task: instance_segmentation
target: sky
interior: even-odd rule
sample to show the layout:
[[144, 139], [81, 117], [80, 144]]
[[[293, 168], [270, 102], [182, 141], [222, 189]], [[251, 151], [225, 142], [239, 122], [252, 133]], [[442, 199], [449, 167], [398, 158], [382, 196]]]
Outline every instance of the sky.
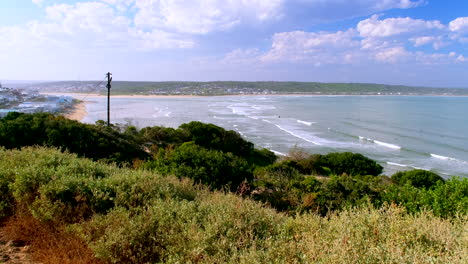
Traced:
[[11, 80], [103, 80], [106, 72], [112, 72], [115, 80], [138, 81], [293, 81], [382, 83], [437, 87], [468, 87], [468, 0], [93, 0], [0, 0], [0, 81]]

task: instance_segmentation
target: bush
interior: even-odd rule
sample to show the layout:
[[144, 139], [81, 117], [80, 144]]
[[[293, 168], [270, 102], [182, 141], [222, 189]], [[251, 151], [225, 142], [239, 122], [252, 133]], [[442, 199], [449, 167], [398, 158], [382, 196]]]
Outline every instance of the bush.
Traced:
[[314, 168], [322, 168], [322, 172], [326, 167], [331, 171], [331, 173], [339, 175], [343, 174], [354, 175], [372, 175], [376, 176], [381, 174], [383, 170], [383, 167], [372, 160], [366, 157], [361, 154], [357, 154], [348, 152], [342, 153], [331, 153], [324, 155], [318, 157], [318, 161], [314, 162]]
[[0, 145], [8, 149], [19, 148], [26, 146], [33, 146], [38, 145], [52, 147], [58, 147], [63, 151], [67, 151], [78, 154], [79, 156], [91, 158], [95, 160], [104, 160], [112, 162], [125, 163], [131, 163], [136, 159], [145, 159], [150, 156], [127, 137], [115, 130], [106, 126], [97, 126], [84, 124], [58, 116], [46, 113], [28, 114], [11, 112], [5, 117], [0, 119]]
[[276, 155], [267, 149], [257, 150], [254, 148], [254, 144], [243, 139], [240, 134], [232, 130], [225, 130], [224, 128], [211, 124], [206, 124], [194, 121], [189, 123], [180, 125], [179, 129], [188, 135], [189, 141], [192, 141], [196, 144], [205, 148], [213, 150], [218, 150], [227, 153], [231, 153], [245, 159], [252, 164], [263, 166], [271, 164], [276, 160]]
[[193, 142], [187, 142], [178, 147], [168, 161], [170, 167], [169, 171], [179, 178], [187, 177], [192, 179], [197, 183], [205, 184], [217, 189], [227, 187], [233, 191], [244, 181], [250, 182], [253, 179], [252, 168], [245, 160], [230, 153], [224, 153], [221, 151], [206, 149], [197, 145]]
[[396, 185], [390, 185], [386, 190], [382, 192], [382, 201], [389, 203], [395, 203], [404, 207], [411, 213], [416, 213], [422, 210], [431, 210], [436, 216], [445, 217], [452, 217], [458, 214], [464, 215], [468, 214], [468, 178], [453, 178], [444, 182], [442, 181], [436, 181], [438, 182], [429, 189], [415, 187], [408, 183], [402, 186]]
[[409, 184], [412, 186], [419, 188], [430, 188], [434, 186], [439, 182], [444, 182], [444, 179], [440, 176], [430, 171], [416, 169], [410, 171], [398, 172], [391, 176], [392, 181], [399, 185]]
[[326, 180], [318, 191], [316, 202], [317, 212], [323, 215], [327, 214], [328, 212], [342, 209], [347, 206], [355, 206], [367, 203], [368, 202], [380, 204], [381, 199], [380, 195], [385, 186], [382, 183], [382, 179], [371, 175], [367, 176], [352, 176], [344, 174], [345, 175], [333, 175], [327, 180]]

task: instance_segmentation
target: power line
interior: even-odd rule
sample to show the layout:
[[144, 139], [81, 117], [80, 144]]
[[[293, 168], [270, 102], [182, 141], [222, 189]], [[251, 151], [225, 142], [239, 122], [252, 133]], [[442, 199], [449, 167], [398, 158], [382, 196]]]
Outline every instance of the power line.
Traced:
[[91, 93], [95, 92], [95, 89], [102, 84], [105, 80], [100, 81], [96, 86], [94, 86], [90, 91], [90, 92], [85, 95], [81, 100], [84, 101]]

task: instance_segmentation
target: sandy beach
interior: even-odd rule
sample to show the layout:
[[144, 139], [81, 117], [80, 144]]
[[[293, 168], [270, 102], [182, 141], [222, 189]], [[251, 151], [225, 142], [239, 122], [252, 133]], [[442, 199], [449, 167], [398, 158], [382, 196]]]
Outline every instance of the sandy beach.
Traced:
[[74, 107], [70, 113], [64, 114], [64, 118], [65, 117], [72, 120], [81, 121], [87, 114], [86, 108], [86, 104], [90, 102], [83, 101], [76, 104], [75, 103]]

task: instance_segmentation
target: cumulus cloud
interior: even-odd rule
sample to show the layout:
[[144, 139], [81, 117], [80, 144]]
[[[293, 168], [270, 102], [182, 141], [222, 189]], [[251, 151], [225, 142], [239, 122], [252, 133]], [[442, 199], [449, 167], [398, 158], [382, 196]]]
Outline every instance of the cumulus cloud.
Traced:
[[414, 47], [419, 47], [431, 44], [435, 50], [439, 50], [439, 49], [448, 45], [448, 43], [444, 41], [442, 36], [416, 36], [418, 37], [413, 37], [408, 39], [414, 44]]
[[[25, 27], [13, 27], [0, 29], [0, 37], [5, 36], [4, 39], [10, 39], [10, 43], [3, 43], [3, 45], [15, 46], [15, 38], [17, 43], [21, 43], [21, 46], [34, 44], [35, 45], [43, 44], [47, 49], [76, 47], [82, 50], [100, 48], [145, 50], [150, 49], [156, 49], [189, 48], [194, 46], [194, 42], [189, 37], [156, 29], [142, 30], [132, 26], [132, 20], [125, 16], [119, 15], [117, 11], [108, 7], [104, 2], [79, 2], [73, 5], [65, 4], [56, 4], [46, 8], [46, 16], [47, 20], [42, 22], [36, 21], [29, 22]], [[7, 30], [9, 35], [4, 35]]]
[[284, 0], [239, 0], [235, 1], [215, 0], [193, 0], [189, 1], [181, 0], [136, 0], [135, 7], [139, 10], [135, 17], [135, 24], [142, 27], [163, 28], [180, 32], [194, 34], [206, 34], [215, 31], [219, 31], [226, 30], [245, 22], [263, 22], [279, 18], [281, 15], [281, 8]]
[[274, 35], [271, 49], [260, 59], [263, 61], [269, 61], [308, 62], [333, 63], [339, 63], [354, 56], [348, 52], [351, 49], [359, 46], [359, 41], [355, 40], [356, 31], [352, 29], [346, 31], [330, 32], [310, 32], [298, 31], [278, 33]]
[[441, 22], [436, 20], [430, 21], [419, 19], [413, 19], [408, 17], [404, 18], [389, 18], [381, 20], [379, 19], [380, 15], [373, 15], [371, 18], [361, 21], [357, 24], [357, 29], [362, 37], [388, 37], [401, 34], [419, 32], [423, 31], [437, 29], [442, 31], [445, 27]]
[[461, 17], [454, 20], [449, 23], [449, 29], [453, 32], [459, 32], [468, 33], [468, 17]]
[[457, 40], [463, 43], [468, 43], [468, 17], [461, 17], [454, 20], [449, 23], [449, 28], [451, 32], [452, 33], [450, 37], [455, 40]]
[[462, 55], [459, 55], [457, 58], [458, 63], [459, 62], [464, 62], [468, 60]]
[[404, 47], [398, 46], [400, 47], [393, 47], [380, 50], [379, 50], [374, 54], [373, 55], [377, 61], [390, 63], [394, 63], [398, 62], [402, 60], [408, 59], [408, 58], [410, 54]]
[[[450, 25], [445, 25], [436, 20], [431, 21], [409, 18], [393, 18], [381, 19], [377, 14], [369, 18], [361, 21], [355, 27], [346, 31], [328, 32], [308, 32], [298, 31], [277, 33], [273, 36], [271, 48], [260, 57], [262, 62], [303, 62], [315, 65], [332, 64], [340, 64], [381, 63], [393, 64], [402, 62], [426, 64], [438, 64], [460, 62], [465, 62], [465, 56], [453, 53], [434, 53], [418, 51], [411, 51], [409, 47], [417, 48], [426, 45], [432, 45], [433, 50], [438, 50], [450, 44], [449, 31]], [[456, 29], [462, 28], [459, 21], [456, 25]]]

